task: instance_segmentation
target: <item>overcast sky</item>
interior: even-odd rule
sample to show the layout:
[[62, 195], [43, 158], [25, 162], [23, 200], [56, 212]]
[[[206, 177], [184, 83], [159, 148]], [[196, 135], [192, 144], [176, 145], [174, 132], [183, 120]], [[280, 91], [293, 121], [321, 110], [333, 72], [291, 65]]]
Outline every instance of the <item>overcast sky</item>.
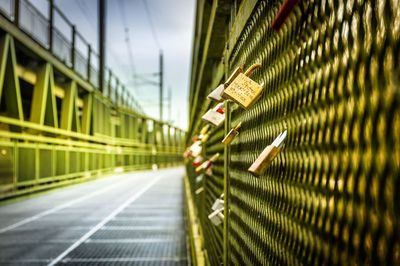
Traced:
[[[172, 107], [171, 118], [175, 124], [186, 129], [187, 123], [189, 79], [191, 63], [191, 55], [194, 24], [195, 0], [107, 0], [107, 64], [120, 79], [134, 94], [148, 115], [155, 118], [159, 118], [158, 99], [159, 91], [158, 87], [146, 85], [135, 86], [133, 75], [133, 67], [138, 74], [145, 73], [153, 73], [158, 71], [159, 50], [163, 49], [165, 70], [164, 79], [164, 98], [168, 97], [168, 89], [172, 88]], [[98, 52], [97, 41], [98, 36], [97, 23], [97, 0], [54, 0], [55, 3], [73, 23], [77, 25], [77, 30], [90, 41]], [[29, 0], [42, 10], [46, 8], [47, 0]], [[133, 66], [129, 54], [125, 31], [126, 27], [128, 29], [133, 61]], [[167, 102], [164, 103], [164, 120], [169, 118]], [[56, 17], [56, 26], [63, 28], [62, 23]], [[148, 17], [145, 6], [146, 1], [151, 18]], [[69, 36], [69, 32], [63, 32]], [[152, 31], [151, 22], [154, 30]]]

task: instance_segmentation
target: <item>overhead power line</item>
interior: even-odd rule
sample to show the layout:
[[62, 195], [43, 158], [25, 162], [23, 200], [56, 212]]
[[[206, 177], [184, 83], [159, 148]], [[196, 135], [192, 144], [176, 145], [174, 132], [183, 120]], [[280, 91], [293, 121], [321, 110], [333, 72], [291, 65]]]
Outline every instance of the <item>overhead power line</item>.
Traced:
[[136, 74], [136, 70], [134, 61], [133, 50], [132, 45], [130, 41], [130, 31], [126, 17], [125, 12], [126, 8], [125, 10], [124, 0], [119, 0], [121, 1], [117, 1], [117, 2], [123, 25], [124, 25], [125, 39], [126, 47], [128, 54], [129, 63], [132, 73], [131, 77], [134, 79]]
[[150, 11], [147, 4], [147, 0], [143, 0], [143, 2], [145, 9], [146, 15], [148, 19], [151, 29], [154, 40], [158, 49], [161, 50], [161, 48], [157, 35], [157, 33], [154, 26], [151, 15]]
[[95, 30], [96, 32], [97, 27], [94, 23], [94, 21], [90, 19], [88, 19], [88, 14], [93, 20], [94, 16], [93, 14], [90, 10], [92, 9], [88, 8], [88, 7], [85, 2], [81, 2], [80, 0], [75, 0], [75, 1], [77, 4], [82, 13], [84, 18], [88, 23], [94, 32]]

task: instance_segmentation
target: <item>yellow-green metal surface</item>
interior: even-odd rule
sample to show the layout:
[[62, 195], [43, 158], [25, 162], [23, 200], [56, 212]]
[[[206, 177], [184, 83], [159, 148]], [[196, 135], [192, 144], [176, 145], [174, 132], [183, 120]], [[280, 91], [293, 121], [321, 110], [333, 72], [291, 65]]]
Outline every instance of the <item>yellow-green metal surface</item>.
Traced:
[[[203, 156], [210, 157], [216, 152], [224, 153], [213, 166], [213, 175], [204, 177], [201, 183], [197, 183], [191, 160], [187, 160], [187, 171], [193, 200], [201, 226], [208, 263], [212, 265], [302, 265], [347, 264], [391, 265], [400, 263], [400, 210], [398, 206], [400, 191], [400, 91], [399, 87], [400, 67], [400, 23], [399, 2], [390, 0], [372, 1], [299, 1], [279, 32], [272, 30], [271, 24], [283, 1], [241, 1], [198, 1], [196, 34], [194, 44], [190, 99], [191, 106], [189, 131], [186, 145], [191, 144], [191, 137], [198, 134], [203, 124], [201, 117], [212, 105], [205, 97], [229, 76], [230, 72], [240, 65], [262, 64], [262, 68], [254, 72], [252, 78], [265, 86], [262, 97], [248, 112], [230, 102], [225, 127], [212, 128]], [[288, 130], [285, 148], [261, 177], [255, 178], [247, 170], [264, 148], [272, 142], [284, 128]], [[215, 226], [208, 219], [213, 201], [225, 191], [225, 217], [224, 226]], [[230, 147], [225, 148], [220, 142], [226, 133], [239, 122], [243, 122], [240, 134]], [[214, 35], [223, 36], [224, 50], [213, 46]], [[204, 191], [198, 195], [193, 192], [202, 185]], [[223, 22], [215, 22], [216, 17], [226, 18]]]
[[[84, 62], [78, 60], [71, 65], [66, 61], [60, 60], [63, 46], [54, 41], [49, 48], [36, 33], [21, 25], [25, 18], [18, 19], [12, 15], [4, 13], [4, 3], [0, 7], [0, 199], [23, 194], [90, 179], [103, 173], [172, 166], [181, 163], [185, 132], [169, 124], [157, 121], [145, 115], [135, 108], [135, 104], [128, 98], [123, 98], [124, 88], [110, 75], [107, 80], [108, 90], [102, 93], [95, 86], [96, 72], [90, 62], [90, 54], [88, 59], [86, 76], [82, 76], [80, 67]], [[26, 0], [16, 1], [8, 1], [30, 12], [38, 12]], [[36, 13], [33, 19], [39, 24], [46, 20]], [[73, 58], [78, 58], [76, 51], [72, 50]], [[58, 38], [63, 38], [61, 32], [56, 32]]]

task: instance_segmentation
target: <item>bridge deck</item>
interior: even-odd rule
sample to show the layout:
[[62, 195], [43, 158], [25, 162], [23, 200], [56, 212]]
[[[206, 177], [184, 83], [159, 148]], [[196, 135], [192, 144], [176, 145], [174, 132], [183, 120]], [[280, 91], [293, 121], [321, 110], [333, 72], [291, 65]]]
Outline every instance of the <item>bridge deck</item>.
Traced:
[[175, 168], [166, 170], [138, 172], [114, 176], [55, 191], [36, 197], [0, 207], [0, 265], [7, 265], [25, 264], [30, 265], [52, 265], [66, 263], [74, 265], [187, 265], [187, 257], [186, 240], [183, 213], [182, 179], [183, 173], [183, 168]]

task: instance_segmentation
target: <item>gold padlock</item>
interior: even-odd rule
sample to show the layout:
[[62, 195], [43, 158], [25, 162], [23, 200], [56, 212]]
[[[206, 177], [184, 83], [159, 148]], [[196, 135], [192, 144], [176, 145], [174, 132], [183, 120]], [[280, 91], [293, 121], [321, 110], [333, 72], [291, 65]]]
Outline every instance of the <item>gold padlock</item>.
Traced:
[[223, 98], [232, 100], [238, 104], [244, 109], [248, 109], [260, 98], [263, 88], [261, 85], [249, 78], [249, 77], [254, 70], [261, 67], [261, 64], [253, 64], [244, 74], [240, 73], [224, 91], [222, 95]]
[[221, 125], [225, 119], [225, 114], [224, 103], [219, 103], [213, 108], [207, 111], [202, 117], [203, 120], [217, 126]]
[[208, 131], [210, 127], [210, 125], [206, 125], [201, 129], [200, 134], [200, 135], [204, 136]]
[[287, 134], [287, 130], [285, 130], [285, 131], [278, 135], [278, 137], [274, 140], [272, 144], [266, 147], [254, 162], [248, 169], [249, 172], [258, 177], [258, 176], [262, 175], [269, 166], [274, 159], [280, 152], [281, 151], [285, 141]]
[[220, 154], [218, 153], [215, 154], [208, 160], [204, 162], [195, 169], [196, 172], [199, 172], [203, 170], [207, 170], [210, 169], [210, 168], [215, 161], [219, 158]]
[[227, 80], [225, 83], [221, 84], [208, 95], [207, 98], [218, 102], [222, 102], [224, 100], [222, 96], [223, 91], [227, 88], [230, 84], [243, 70], [243, 66], [236, 68], [231, 75]]
[[239, 131], [241, 127], [241, 122], [239, 122], [235, 127], [231, 129], [227, 135], [226, 135], [222, 141], [225, 145], [230, 145], [235, 138], [239, 133]]
[[195, 142], [199, 140], [202, 140], [203, 138], [207, 133], [209, 129], [210, 125], [205, 125], [207, 126], [204, 126], [201, 130], [199, 135], [196, 135], [192, 137], [192, 142]]

